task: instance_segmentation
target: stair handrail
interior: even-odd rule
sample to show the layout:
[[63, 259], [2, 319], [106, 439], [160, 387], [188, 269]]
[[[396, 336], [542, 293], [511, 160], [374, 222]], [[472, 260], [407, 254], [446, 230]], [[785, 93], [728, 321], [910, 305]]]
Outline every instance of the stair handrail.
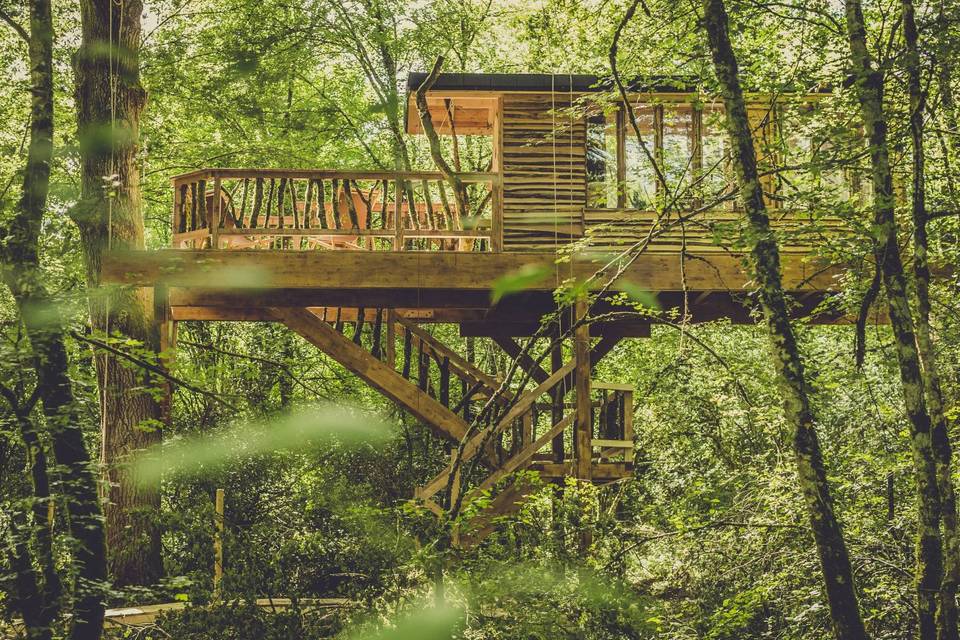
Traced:
[[[565, 377], [575, 369], [575, 361], [571, 360], [553, 373], [542, 383], [532, 390], [521, 395], [495, 426], [481, 431], [476, 434], [464, 445], [461, 463], [470, 460], [482, 447], [488, 438], [504, 431], [511, 426], [513, 422], [530, 410], [539, 397], [549, 392], [558, 385], [563, 383]], [[432, 498], [437, 493], [447, 484], [453, 466], [449, 463], [437, 476], [426, 485], [416, 491], [415, 497], [425, 500]]]

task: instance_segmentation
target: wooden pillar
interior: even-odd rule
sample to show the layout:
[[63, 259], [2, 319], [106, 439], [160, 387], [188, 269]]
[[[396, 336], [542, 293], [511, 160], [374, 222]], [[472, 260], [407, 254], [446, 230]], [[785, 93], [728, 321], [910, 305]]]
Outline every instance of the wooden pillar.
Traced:
[[535, 441], [535, 426], [533, 420], [533, 408], [522, 416], [522, 420], [520, 444], [519, 450], [521, 450]]
[[[552, 406], [551, 413], [551, 426], [558, 424], [563, 419], [564, 413], [564, 409], [563, 402], [566, 389], [562, 388], [566, 385], [560, 384], [555, 386], [551, 393]], [[564, 435], [561, 431], [552, 441], [552, 450], [554, 462], [559, 464], [564, 462], [565, 455], [564, 446]], [[551, 352], [551, 372], [554, 373], [563, 367], [563, 354], [562, 344], [558, 340]]]
[[[577, 326], [574, 333], [575, 384], [576, 413], [574, 434], [576, 463], [576, 478], [588, 481], [592, 479], [591, 455], [592, 451], [592, 423], [590, 389], [590, 377], [591, 373], [590, 358], [589, 325], [584, 323]], [[586, 316], [588, 306], [586, 300], [578, 300], [575, 305], [575, 321], [579, 321]]]
[[[171, 369], [174, 363], [177, 333], [177, 322], [173, 320], [169, 300], [169, 291], [166, 285], [155, 285], [153, 292], [154, 322], [159, 335], [157, 344], [159, 351], [158, 364], [165, 370]], [[162, 384], [162, 398], [160, 402], [161, 414], [161, 419], [165, 427], [170, 427], [172, 416], [172, 387], [169, 381], [164, 380], [158, 384]]]
[[[215, 250], [219, 248], [219, 228], [222, 214], [221, 177], [217, 174], [214, 178], [214, 189], [212, 207], [209, 220], [210, 232], [210, 240], [211, 248]], [[204, 199], [206, 194], [201, 194]]]

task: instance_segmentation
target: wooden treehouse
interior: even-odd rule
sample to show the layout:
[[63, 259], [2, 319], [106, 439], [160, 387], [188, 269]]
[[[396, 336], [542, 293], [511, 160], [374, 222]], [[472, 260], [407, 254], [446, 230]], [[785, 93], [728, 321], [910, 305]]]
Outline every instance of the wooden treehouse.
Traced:
[[[513, 472], [533, 469], [550, 480], [571, 476], [603, 484], [633, 473], [633, 389], [623, 380], [592, 380], [591, 369], [621, 340], [649, 336], [652, 317], [613, 318], [611, 298], [623, 281], [652, 292], [663, 309], [678, 308], [685, 299], [693, 322], [724, 318], [750, 323], [742, 248], [733, 241], [738, 213], [731, 197], [720, 105], [704, 104], [700, 95], [664, 87], [636, 89], [629, 93], [637, 126], [649, 145], [648, 154], [638, 143], [621, 103], [595, 88], [598, 79], [586, 76], [442, 74], [427, 95], [433, 122], [439, 135], [475, 136], [486, 151], [484, 170], [460, 172], [461, 192], [439, 172], [208, 168], [173, 177], [172, 249], [111, 255], [105, 267], [108, 281], [153, 288], [167, 344], [173, 346], [176, 321], [268, 321], [286, 325], [454, 445], [462, 440], [479, 408], [502, 383], [424, 329], [427, 323], [455, 323], [463, 336], [487, 337], [529, 372], [532, 380], [511, 404], [511, 394], [497, 396], [503, 410], [466, 444], [464, 462], [480, 456], [482, 475], [454, 483], [470, 498], [487, 489], [494, 491], [490, 514], [509, 511], [524, 491], [510, 482]], [[778, 209], [770, 181], [772, 219], [781, 239], [784, 283], [801, 315], [814, 309], [830, 287], [836, 270], [810, 257], [824, 230], [798, 213]], [[554, 349], [543, 366], [522, 353], [517, 338], [533, 335], [545, 316], [558, 312], [552, 291], [563, 281], [593, 277], [591, 288], [601, 289], [619, 269], [623, 272], [589, 314], [606, 317], [578, 327], [567, 349]], [[649, 161], [656, 158], [670, 180], [691, 185], [675, 202], [676, 211], [691, 213], [684, 224], [665, 225], [652, 206], [664, 197]], [[749, 109], [761, 141], [776, 131], [776, 109], [760, 98]], [[522, 290], [493, 303], [490, 292], [498, 281], [517, 273], [540, 274]], [[415, 495], [436, 511], [451, 472], [449, 465]], [[413, 93], [425, 75], [410, 74], [406, 132], [422, 133]], [[560, 314], [565, 327], [587, 311], [580, 302]], [[639, 241], [645, 247], [627, 267], [622, 252]], [[480, 518], [474, 540], [493, 524]]]

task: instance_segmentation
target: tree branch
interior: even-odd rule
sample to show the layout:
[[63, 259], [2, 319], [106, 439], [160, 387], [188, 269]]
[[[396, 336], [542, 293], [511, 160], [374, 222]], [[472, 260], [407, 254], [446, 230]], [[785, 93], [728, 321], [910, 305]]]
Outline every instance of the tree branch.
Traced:
[[0, 19], [7, 23], [28, 46], [30, 45], [30, 37], [26, 30], [7, 13], [0, 7]]

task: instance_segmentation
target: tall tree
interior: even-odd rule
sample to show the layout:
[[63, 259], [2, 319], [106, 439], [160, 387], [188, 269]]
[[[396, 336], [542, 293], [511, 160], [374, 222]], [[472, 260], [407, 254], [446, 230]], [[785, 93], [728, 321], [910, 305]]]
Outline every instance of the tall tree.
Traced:
[[928, 223], [924, 148], [926, 95], [923, 86], [918, 32], [913, 0], [902, 0], [902, 20], [906, 53], [904, 59], [908, 77], [910, 135], [912, 143], [912, 188], [911, 199], [914, 257], [913, 270], [916, 301], [916, 316], [917, 346], [922, 365], [922, 372], [927, 404], [931, 420], [932, 441], [937, 464], [938, 486], [940, 492], [943, 529], [943, 546], [944, 566], [937, 622], [939, 640], [958, 640], [958, 619], [956, 598], [960, 573], [960, 549], [958, 543], [956, 498], [952, 475], [952, 451], [944, 409], [944, 400], [938, 371], [930, 321], [931, 316]]
[[803, 363], [789, 315], [782, 285], [778, 246], [770, 227], [759, 174], [754, 144], [740, 80], [737, 59], [729, 38], [729, 23], [723, 0], [704, 0], [704, 23], [714, 67], [724, 101], [726, 126], [742, 201], [750, 229], [752, 266], [759, 285], [759, 295], [771, 343], [780, 391], [783, 397], [785, 417], [792, 430], [801, 493], [805, 500], [820, 559], [835, 634], [838, 640], [861, 640], [867, 636], [859, 611], [851, 565], [840, 525], [835, 515], [810, 401]]
[[[121, 335], [155, 351], [159, 348], [159, 334], [153, 322], [153, 305], [147, 289], [107, 289], [101, 287], [101, 263], [105, 250], [144, 249], [144, 230], [137, 154], [140, 116], [146, 100], [139, 79], [142, 1], [81, 0], [82, 40], [74, 61], [77, 120], [82, 159], [81, 200], [72, 213], [81, 231], [86, 264], [91, 325], [97, 333]], [[159, 488], [137, 482], [128, 463], [132, 454], [158, 442], [161, 416], [160, 404], [145, 388], [151, 384], [142, 370], [131, 367], [108, 352], [97, 352], [96, 363], [101, 397], [102, 427], [102, 459], [109, 484], [106, 518], [110, 573], [118, 584], [150, 584], [159, 577], [161, 569], [159, 532], [154, 520], [159, 508]]]
[[881, 271], [888, 302], [888, 312], [895, 340], [904, 400], [911, 427], [911, 444], [918, 496], [918, 516], [916, 584], [918, 606], [919, 634], [921, 638], [935, 638], [937, 634], [936, 616], [943, 571], [942, 541], [940, 532], [941, 500], [938, 477], [938, 465], [933, 446], [930, 415], [927, 410], [916, 335], [908, 298], [907, 282], [899, 249], [892, 175], [887, 136], [887, 124], [883, 104], [885, 78], [882, 71], [874, 68], [867, 45], [865, 24], [861, 1], [846, 0], [846, 21], [856, 92], [869, 146], [873, 192], [874, 258]]
[[[47, 203], [53, 147], [54, 117], [53, 26], [50, 0], [31, 0], [29, 33], [4, 13], [1, 17], [17, 30], [28, 46], [31, 95], [29, 142], [20, 198], [10, 222], [0, 232], [0, 264], [3, 278], [13, 295], [30, 344], [37, 383], [32, 397], [42, 403], [44, 417], [65, 498], [70, 533], [75, 542], [74, 560], [75, 572], [73, 624], [70, 637], [77, 640], [92, 640], [100, 637], [103, 625], [103, 588], [106, 575], [104, 538], [96, 478], [84, 440], [79, 409], [70, 379], [64, 327], [41, 275], [39, 243]], [[52, 543], [43, 514], [45, 503], [50, 497], [45, 451], [30, 415], [33, 399], [19, 407], [15, 397], [4, 392], [14, 411], [30, 461], [35, 505], [32, 527], [42, 575], [34, 573], [27, 540], [13, 545], [13, 564], [17, 573], [18, 604], [31, 638], [50, 638], [50, 625], [59, 608], [60, 580], [53, 563]]]

